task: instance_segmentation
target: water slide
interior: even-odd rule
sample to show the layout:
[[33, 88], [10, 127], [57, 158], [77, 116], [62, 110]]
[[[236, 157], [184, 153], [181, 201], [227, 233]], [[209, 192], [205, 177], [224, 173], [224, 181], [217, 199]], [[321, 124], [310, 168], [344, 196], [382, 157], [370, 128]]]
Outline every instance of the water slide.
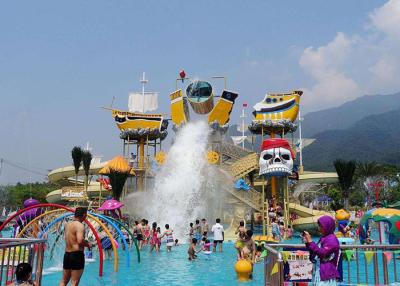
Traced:
[[[49, 181], [63, 186], [74, 186], [75, 182], [75, 170], [73, 165], [64, 167], [52, 170], [48, 175]], [[56, 203], [61, 204], [66, 202], [61, 196], [63, 190], [59, 189], [51, 192], [46, 196], [46, 200], [50, 203]], [[89, 182], [88, 191], [88, 197], [98, 197], [100, 190], [100, 182]], [[97, 175], [100, 170], [109, 162], [107, 161], [105, 162], [94, 162], [92, 163], [89, 171], [89, 175]], [[83, 176], [84, 172], [81, 167], [77, 176]], [[78, 185], [82, 185], [83, 183], [78, 177]], [[108, 192], [102, 188], [103, 193], [104, 195]]]
[[318, 229], [318, 225], [317, 222], [319, 217], [324, 215], [328, 215], [333, 217], [334, 215], [328, 212], [310, 209], [299, 204], [291, 203], [289, 203], [289, 209], [290, 213], [293, 213], [299, 216], [299, 218], [293, 221], [292, 225], [293, 225], [294, 230], [301, 232], [304, 231], [308, 231], [308, 232], [313, 234], [317, 233]]

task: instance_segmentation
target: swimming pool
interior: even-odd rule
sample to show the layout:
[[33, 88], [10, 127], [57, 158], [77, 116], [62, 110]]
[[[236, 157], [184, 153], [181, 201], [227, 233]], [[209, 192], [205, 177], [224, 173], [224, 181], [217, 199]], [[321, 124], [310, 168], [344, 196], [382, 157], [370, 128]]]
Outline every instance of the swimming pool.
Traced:
[[[113, 272], [113, 261], [109, 260], [105, 261], [104, 268], [104, 277], [98, 277], [98, 261], [87, 263], [85, 267], [85, 271], [82, 277], [81, 285], [94, 286], [128, 285], [167, 285], [171, 286], [180, 285], [192, 286], [209, 285], [244, 285], [248, 286], [257, 285], [263, 285], [264, 275], [263, 262], [255, 265], [254, 270], [254, 278], [251, 282], [239, 283], [236, 278], [236, 274], [234, 270], [234, 264], [236, 260], [236, 251], [232, 243], [225, 243], [223, 253], [213, 253], [209, 256], [199, 253], [197, 260], [190, 262], [187, 257], [187, 251], [188, 245], [183, 244], [173, 248], [172, 252], [167, 253], [163, 244], [161, 253], [149, 253], [148, 248], [143, 249], [141, 253], [141, 263], [137, 263], [137, 257], [135, 251], [131, 249], [131, 266], [128, 268], [125, 264], [125, 254], [121, 249], [119, 252], [119, 268], [118, 272]], [[48, 265], [45, 263], [42, 282], [42, 286], [50, 286], [57, 285], [61, 277], [62, 266], [61, 261], [55, 265]]]

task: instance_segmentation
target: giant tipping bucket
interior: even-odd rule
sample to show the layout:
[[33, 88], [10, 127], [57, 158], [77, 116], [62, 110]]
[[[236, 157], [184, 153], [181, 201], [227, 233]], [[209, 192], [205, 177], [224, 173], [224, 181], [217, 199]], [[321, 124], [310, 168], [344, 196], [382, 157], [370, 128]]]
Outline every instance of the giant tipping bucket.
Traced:
[[211, 84], [205, 81], [192, 81], [186, 89], [186, 94], [190, 104], [195, 112], [198, 114], [207, 114], [213, 109], [214, 105], [213, 99], [212, 88]]

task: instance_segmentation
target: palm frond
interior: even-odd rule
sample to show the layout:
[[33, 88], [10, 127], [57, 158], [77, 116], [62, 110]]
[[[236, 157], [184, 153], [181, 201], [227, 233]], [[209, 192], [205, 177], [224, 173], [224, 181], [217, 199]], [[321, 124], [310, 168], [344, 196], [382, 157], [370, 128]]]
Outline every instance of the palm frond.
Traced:
[[79, 171], [80, 165], [81, 165], [83, 152], [81, 147], [78, 146], [74, 146], [71, 152], [73, 163], [75, 170], [75, 174], [77, 175]]

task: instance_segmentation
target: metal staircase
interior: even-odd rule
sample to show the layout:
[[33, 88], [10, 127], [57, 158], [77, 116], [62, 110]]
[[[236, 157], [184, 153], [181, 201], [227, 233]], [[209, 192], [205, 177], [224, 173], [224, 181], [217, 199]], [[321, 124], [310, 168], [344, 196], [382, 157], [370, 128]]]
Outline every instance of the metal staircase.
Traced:
[[[222, 155], [220, 168], [222, 172], [229, 174], [230, 179], [236, 180], [243, 177], [252, 171], [258, 169], [258, 154], [249, 150], [224, 142], [221, 145], [220, 153]], [[237, 190], [233, 186], [233, 180], [232, 183], [232, 187], [224, 189], [236, 198], [257, 211], [262, 212], [262, 207], [261, 196], [259, 192], [252, 188], [248, 191]]]

